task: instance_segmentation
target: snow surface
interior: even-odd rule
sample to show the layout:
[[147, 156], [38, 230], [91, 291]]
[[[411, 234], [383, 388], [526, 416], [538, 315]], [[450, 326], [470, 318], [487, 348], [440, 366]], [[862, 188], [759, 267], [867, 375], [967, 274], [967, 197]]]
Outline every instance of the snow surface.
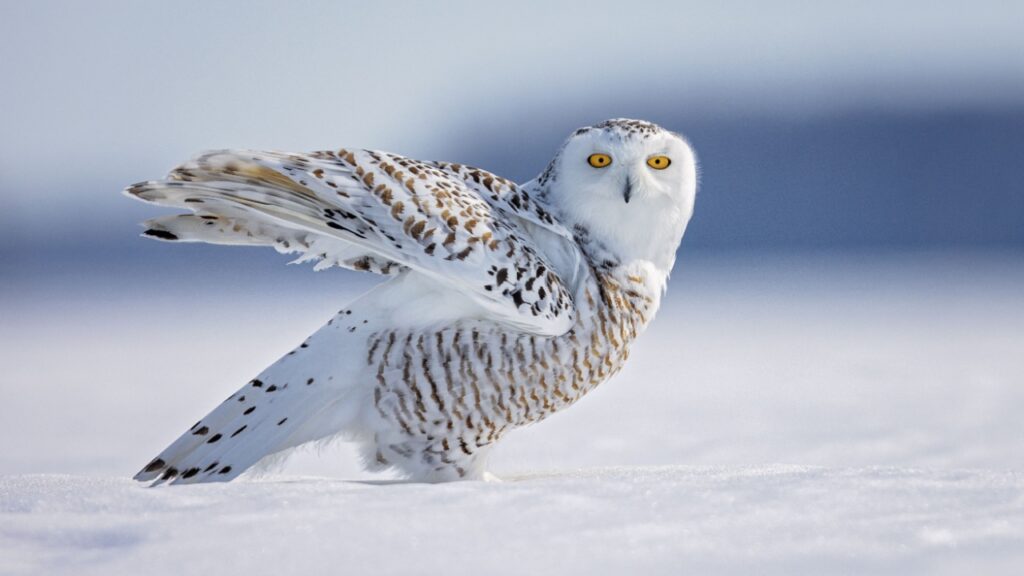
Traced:
[[494, 452], [490, 465], [505, 483], [407, 484], [360, 472], [351, 449], [343, 444], [298, 454], [279, 474], [225, 485], [148, 489], [130, 483], [129, 476], [202, 414], [325, 321], [345, 300], [368, 286], [366, 277], [295, 269], [286, 276], [262, 276], [247, 263], [213, 269], [54, 271], [45, 277], [7, 279], [1, 288], [0, 362], [0, 574], [241, 573], [252, 574], [497, 573], [1024, 574], [1024, 569], [1024, 377], [1024, 259], [1020, 255], [915, 254], [885, 257], [813, 256], [683, 259], [662, 311], [621, 374], [560, 415], [510, 435]]
[[733, 468], [675, 466], [619, 468], [523, 476], [500, 483], [471, 482], [442, 485], [367, 483], [298, 477], [282, 480], [170, 489], [142, 489], [126, 479], [56, 475], [7, 477], [0, 481], [0, 546], [4, 551], [0, 571], [6, 574], [252, 574], [666, 574], [724, 572], [791, 574], [796, 573], [1010, 573], [1024, 561], [1024, 479], [1007, 472], [945, 472], [887, 469], [833, 469], [792, 466]]

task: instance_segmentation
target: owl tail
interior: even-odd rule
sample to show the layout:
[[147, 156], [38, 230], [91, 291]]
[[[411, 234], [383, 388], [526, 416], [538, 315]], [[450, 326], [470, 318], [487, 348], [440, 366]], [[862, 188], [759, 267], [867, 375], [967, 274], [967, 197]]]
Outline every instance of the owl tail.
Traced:
[[339, 314], [304, 343], [280, 359], [229, 397], [171, 444], [134, 476], [135, 481], [180, 484], [230, 481], [262, 459], [308, 442], [342, 434], [357, 435], [353, 427], [361, 405], [352, 375], [345, 351], [353, 347], [345, 342], [348, 332], [340, 324], [352, 321], [353, 315]]

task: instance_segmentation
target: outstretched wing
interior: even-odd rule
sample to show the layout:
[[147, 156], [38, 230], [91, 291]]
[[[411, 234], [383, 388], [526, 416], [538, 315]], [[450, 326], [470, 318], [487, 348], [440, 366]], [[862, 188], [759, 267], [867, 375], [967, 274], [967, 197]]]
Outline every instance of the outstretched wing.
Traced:
[[173, 170], [165, 180], [143, 182], [127, 188], [125, 193], [151, 203], [188, 209], [193, 213], [150, 220], [146, 234], [160, 239], [239, 244], [265, 244], [304, 254], [300, 259], [321, 259], [321, 265], [335, 265], [387, 274], [407, 269], [433, 277], [479, 304], [492, 319], [535, 334], [555, 336], [570, 330], [575, 312], [570, 292], [520, 223], [522, 219], [565, 237], [570, 235], [534, 200], [512, 183], [483, 171], [452, 164], [422, 162], [383, 152], [345, 149], [304, 154], [245, 151], [208, 152]]

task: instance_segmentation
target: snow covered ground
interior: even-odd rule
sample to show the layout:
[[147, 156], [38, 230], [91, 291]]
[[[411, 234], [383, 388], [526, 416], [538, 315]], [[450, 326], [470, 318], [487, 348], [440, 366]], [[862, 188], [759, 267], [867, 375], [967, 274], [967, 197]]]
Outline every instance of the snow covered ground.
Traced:
[[725, 467], [676, 466], [593, 469], [520, 476], [502, 483], [461, 483], [445, 485], [373, 484], [305, 477], [168, 490], [139, 488], [124, 478], [69, 476], [12, 476], [0, 481], [3, 558], [0, 569], [5, 574], [377, 574], [669, 574], [723, 572], [770, 574], [813, 574], [887, 573], [970, 574], [1019, 573], [1023, 561], [1024, 480], [1009, 472], [944, 472], [886, 468], [844, 469], [793, 466]]
[[492, 455], [492, 468], [506, 482], [435, 485], [396, 483], [360, 472], [345, 444], [302, 453], [275, 475], [222, 485], [145, 490], [126, 479], [199, 416], [322, 323], [352, 294], [369, 286], [365, 277], [293, 269], [284, 275], [251, 269], [250, 264], [97, 270], [67, 269], [7, 279], [0, 289], [0, 521], [0, 574], [331, 573], [726, 573], [1019, 574], [1024, 568], [1024, 426], [1024, 256], [1011, 254], [808, 255], [686, 258], [686, 251], [664, 307], [622, 374], [561, 415], [509, 436]]

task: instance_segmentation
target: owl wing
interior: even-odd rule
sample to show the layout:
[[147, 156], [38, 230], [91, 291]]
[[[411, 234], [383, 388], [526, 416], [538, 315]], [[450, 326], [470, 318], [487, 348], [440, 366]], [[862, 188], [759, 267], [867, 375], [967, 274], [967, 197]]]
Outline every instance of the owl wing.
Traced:
[[388, 274], [408, 269], [434, 278], [482, 306], [489, 318], [528, 332], [549, 336], [561, 335], [572, 327], [575, 311], [569, 290], [517, 219], [529, 221], [569, 238], [568, 234], [541, 205], [512, 183], [488, 173], [452, 164], [423, 162], [377, 151], [343, 149], [305, 154], [230, 150], [205, 153], [173, 170], [166, 179], [135, 184], [124, 191], [129, 195], [154, 204], [189, 209], [191, 213], [149, 220], [145, 234], [159, 239], [221, 243], [273, 245], [282, 252], [301, 252], [300, 260], [318, 259], [320, 267], [333, 265]]
[[540, 199], [533, 198], [516, 183], [481, 169], [453, 163], [441, 162], [431, 163], [451, 176], [459, 179], [469, 188], [494, 207], [527, 222], [531, 223], [570, 241], [575, 241], [572, 233], [557, 220]]

